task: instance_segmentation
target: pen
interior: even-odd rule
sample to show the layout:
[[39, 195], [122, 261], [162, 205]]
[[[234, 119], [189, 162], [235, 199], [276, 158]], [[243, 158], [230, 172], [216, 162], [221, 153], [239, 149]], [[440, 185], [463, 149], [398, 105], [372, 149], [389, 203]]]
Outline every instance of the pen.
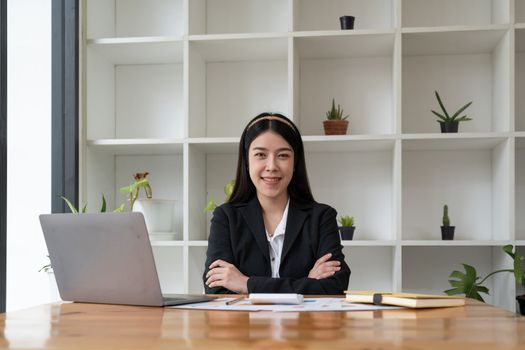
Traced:
[[245, 296], [244, 296], [237, 298], [226, 302], [226, 305], [230, 305], [235, 304], [245, 299]]

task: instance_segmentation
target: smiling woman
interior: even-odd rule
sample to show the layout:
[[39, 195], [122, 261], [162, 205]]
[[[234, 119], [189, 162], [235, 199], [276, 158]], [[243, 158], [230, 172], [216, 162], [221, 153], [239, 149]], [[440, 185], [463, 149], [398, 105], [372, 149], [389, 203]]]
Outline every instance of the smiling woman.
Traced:
[[348, 285], [350, 270], [345, 262], [338, 234], [335, 210], [329, 206], [315, 202], [308, 181], [302, 139], [299, 131], [292, 121], [280, 114], [262, 113], [249, 122], [241, 136], [235, 186], [229, 201], [215, 209], [211, 224], [205, 271], [203, 277], [206, 293], [239, 293], [272, 292], [311, 294], [342, 294]]

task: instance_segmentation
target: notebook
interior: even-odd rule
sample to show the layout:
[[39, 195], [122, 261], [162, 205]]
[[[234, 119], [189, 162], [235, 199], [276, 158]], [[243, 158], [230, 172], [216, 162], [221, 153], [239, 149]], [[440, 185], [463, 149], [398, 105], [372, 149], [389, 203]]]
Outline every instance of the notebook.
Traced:
[[373, 291], [346, 291], [346, 301], [354, 303], [371, 303], [379, 305], [387, 305], [402, 306], [412, 308], [420, 308], [443, 307], [460, 306], [465, 305], [465, 298], [457, 296], [431, 295], [425, 294], [403, 293], [397, 293]]
[[162, 295], [152, 249], [142, 213], [132, 212], [128, 213], [66, 214], [52, 214], [40, 215], [40, 220], [60, 295], [63, 300], [79, 302], [155, 306], [179, 305], [213, 300], [214, 298], [202, 295], [171, 294], [167, 296]]

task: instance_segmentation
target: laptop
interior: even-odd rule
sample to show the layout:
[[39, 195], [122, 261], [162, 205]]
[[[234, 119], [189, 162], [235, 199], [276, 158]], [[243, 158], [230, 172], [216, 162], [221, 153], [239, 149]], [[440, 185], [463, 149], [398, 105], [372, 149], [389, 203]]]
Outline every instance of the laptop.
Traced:
[[142, 213], [132, 212], [128, 213], [66, 214], [50, 214], [40, 215], [40, 220], [60, 295], [63, 300], [79, 302], [152, 306], [167, 306], [209, 301], [215, 298], [202, 295], [171, 294], [167, 296], [162, 295], [152, 249]]

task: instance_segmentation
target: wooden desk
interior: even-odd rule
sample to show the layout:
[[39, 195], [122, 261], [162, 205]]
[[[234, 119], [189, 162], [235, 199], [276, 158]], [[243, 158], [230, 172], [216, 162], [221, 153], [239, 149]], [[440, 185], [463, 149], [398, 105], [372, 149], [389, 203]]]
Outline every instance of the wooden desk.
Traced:
[[470, 300], [466, 307], [415, 311], [411, 310], [347, 312], [289, 313], [205, 311], [194, 311], [157, 308], [71, 303], [44, 305], [21, 311], [7, 313], [0, 316], [0, 321], [3, 328], [0, 348], [48, 349], [204, 349], [209, 350], [249, 348], [262, 349], [387, 349], [391, 348], [408, 349], [525, 349], [525, 317]]

